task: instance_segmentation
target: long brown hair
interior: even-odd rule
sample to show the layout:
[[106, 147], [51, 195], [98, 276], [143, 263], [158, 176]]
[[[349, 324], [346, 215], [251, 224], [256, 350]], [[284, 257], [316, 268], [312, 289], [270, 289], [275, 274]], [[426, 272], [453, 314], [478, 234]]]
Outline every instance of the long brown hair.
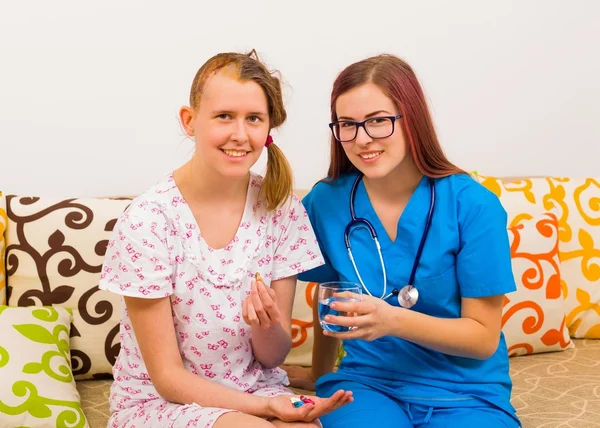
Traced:
[[[269, 119], [269, 130], [276, 128], [285, 122], [287, 115], [283, 102], [281, 81], [274, 72], [269, 71], [261, 61], [254, 49], [247, 54], [233, 53], [221, 53], [212, 57], [198, 70], [192, 84], [190, 94], [190, 105], [195, 111], [199, 104], [205, 84], [208, 78], [226, 66], [235, 65], [241, 81], [254, 81], [262, 88], [267, 98]], [[293, 191], [293, 177], [291, 168], [285, 156], [279, 147], [272, 143], [267, 148], [268, 152], [267, 169], [259, 197], [266, 199], [267, 210], [272, 211], [283, 205], [291, 196]]]
[[[337, 120], [336, 102], [339, 96], [354, 88], [367, 83], [372, 83], [378, 86], [398, 107], [403, 117], [401, 122], [407, 137], [411, 155], [416, 166], [427, 177], [437, 178], [465, 172], [450, 162], [445, 155], [439, 143], [422, 89], [412, 68], [405, 62], [397, 57], [388, 54], [384, 54], [365, 59], [350, 65], [341, 72], [334, 82], [331, 97], [331, 118], [332, 122]], [[327, 181], [334, 181], [341, 175], [357, 170], [347, 157], [341, 144], [331, 136], [331, 157]]]

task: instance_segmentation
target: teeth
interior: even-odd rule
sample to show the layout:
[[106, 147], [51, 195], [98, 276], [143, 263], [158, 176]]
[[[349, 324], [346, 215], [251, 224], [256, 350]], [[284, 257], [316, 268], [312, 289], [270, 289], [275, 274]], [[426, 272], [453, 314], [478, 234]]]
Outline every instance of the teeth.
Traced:
[[247, 153], [246, 151], [228, 150], [223, 150], [228, 156], [237, 157], [241, 157], [246, 155]]
[[370, 159], [374, 158], [378, 156], [383, 152], [381, 150], [380, 152], [377, 152], [366, 154], [359, 155], [363, 158], [366, 159]]

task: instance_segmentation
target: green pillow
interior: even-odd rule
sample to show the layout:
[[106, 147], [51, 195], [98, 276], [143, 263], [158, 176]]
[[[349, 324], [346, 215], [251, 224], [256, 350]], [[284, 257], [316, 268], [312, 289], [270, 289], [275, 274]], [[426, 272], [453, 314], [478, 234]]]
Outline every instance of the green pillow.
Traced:
[[72, 314], [70, 310], [59, 307], [18, 307], [0, 306], [0, 427], [65, 427], [76, 428], [89, 427], [81, 407], [80, 398], [72, 373], [69, 342]]

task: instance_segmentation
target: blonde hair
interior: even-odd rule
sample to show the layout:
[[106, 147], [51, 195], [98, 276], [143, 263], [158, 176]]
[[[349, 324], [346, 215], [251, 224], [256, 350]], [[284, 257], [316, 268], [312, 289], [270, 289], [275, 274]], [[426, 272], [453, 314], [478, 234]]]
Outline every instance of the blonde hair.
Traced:
[[[193, 81], [190, 93], [190, 105], [195, 111], [199, 104], [205, 84], [208, 78], [227, 66], [236, 65], [241, 81], [254, 81], [262, 88], [267, 98], [269, 119], [269, 131], [278, 127], [285, 122], [287, 115], [283, 102], [281, 82], [279, 78], [266, 67], [259, 59], [255, 49], [246, 54], [234, 53], [219, 53], [208, 60], [198, 71]], [[267, 148], [268, 155], [266, 172], [259, 196], [266, 201], [267, 210], [274, 211], [290, 199], [293, 191], [293, 176], [291, 168], [282, 150], [272, 142]]]

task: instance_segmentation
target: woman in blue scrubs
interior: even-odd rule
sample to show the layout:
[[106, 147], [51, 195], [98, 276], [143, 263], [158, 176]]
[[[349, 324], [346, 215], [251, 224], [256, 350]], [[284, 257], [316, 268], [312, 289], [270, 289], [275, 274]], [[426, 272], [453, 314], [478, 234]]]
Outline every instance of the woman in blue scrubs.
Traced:
[[[511, 386], [507, 348], [500, 328], [504, 295], [517, 289], [512, 274], [506, 214], [497, 197], [446, 158], [438, 141], [423, 92], [411, 67], [397, 57], [382, 54], [350, 65], [336, 78], [331, 95], [331, 162], [327, 178], [317, 184], [303, 200], [327, 264], [299, 275], [300, 280], [317, 282], [342, 281], [362, 283], [362, 302], [336, 302], [332, 309], [354, 313], [352, 317], [330, 316], [325, 322], [353, 328], [340, 334], [322, 330], [315, 313], [315, 338], [312, 369], [287, 367], [292, 386], [316, 387], [317, 395], [327, 397], [339, 389], [352, 390], [355, 401], [321, 418], [324, 428], [405, 427], [517, 427], [521, 425], [510, 402]], [[355, 218], [367, 220], [377, 236], [382, 258], [365, 222], [352, 222], [351, 199]], [[336, 373], [333, 369], [340, 340], [346, 353]], [[397, 292], [410, 283], [414, 286], [409, 295]], [[351, 248], [352, 261], [344, 241], [346, 237]]]

